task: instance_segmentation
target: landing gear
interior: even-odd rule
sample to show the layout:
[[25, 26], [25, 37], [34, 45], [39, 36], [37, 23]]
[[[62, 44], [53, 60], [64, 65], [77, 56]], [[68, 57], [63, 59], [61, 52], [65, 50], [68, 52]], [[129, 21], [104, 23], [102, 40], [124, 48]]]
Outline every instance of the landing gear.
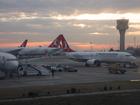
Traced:
[[139, 66], [137, 64], [133, 62], [133, 63], [128, 64], [130, 65], [130, 68], [137, 68]]
[[88, 67], [89, 67], [89, 63], [88, 65], [86, 61], [85, 66]]
[[96, 61], [92, 63], [90, 64], [89, 65], [86, 61], [85, 63], [85, 66], [88, 67], [90, 67], [90, 65], [97, 67], [100, 67], [101, 66], [101, 62], [100, 61]]
[[101, 62], [99, 61], [95, 61], [95, 63], [94, 63], [96, 67], [100, 67], [101, 66]]

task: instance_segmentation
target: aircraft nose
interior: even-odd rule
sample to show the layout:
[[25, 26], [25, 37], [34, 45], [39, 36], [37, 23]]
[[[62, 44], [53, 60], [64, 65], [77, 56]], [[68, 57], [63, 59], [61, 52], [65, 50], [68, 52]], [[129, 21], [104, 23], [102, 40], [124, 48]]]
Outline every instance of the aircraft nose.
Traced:
[[8, 66], [5, 68], [8, 70], [13, 70], [17, 69], [17, 68], [19, 64], [19, 62], [17, 61], [9, 61], [7, 62]]

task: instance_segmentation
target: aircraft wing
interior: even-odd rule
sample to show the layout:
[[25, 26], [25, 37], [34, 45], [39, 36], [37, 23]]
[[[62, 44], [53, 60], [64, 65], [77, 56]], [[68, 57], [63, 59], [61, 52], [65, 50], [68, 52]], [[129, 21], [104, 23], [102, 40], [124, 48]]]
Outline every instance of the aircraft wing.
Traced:
[[19, 54], [19, 50], [20, 52], [22, 48], [18, 48], [11, 50], [8, 51], [6, 52], [12, 54], [16, 56]]

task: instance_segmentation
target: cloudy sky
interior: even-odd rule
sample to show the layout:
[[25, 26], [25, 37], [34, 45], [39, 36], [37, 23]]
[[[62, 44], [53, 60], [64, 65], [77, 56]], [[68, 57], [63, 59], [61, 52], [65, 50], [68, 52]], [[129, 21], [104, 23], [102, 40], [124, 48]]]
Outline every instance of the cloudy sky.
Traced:
[[111, 47], [117, 49], [119, 41], [119, 34], [116, 28], [116, 19], [129, 19], [129, 28], [126, 33], [126, 46], [133, 46], [140, 45], [140, 6], [140, 0], [0, 0], [0, 47], [10, 47], [17, 46], [25, 39], [29, 39], [29, 46], [47, 45], [60, 34], [63, 34], [69, 43], [72, 48], [76, 50], [90, 50], [91, 48], [96, 49], [107, 49]]

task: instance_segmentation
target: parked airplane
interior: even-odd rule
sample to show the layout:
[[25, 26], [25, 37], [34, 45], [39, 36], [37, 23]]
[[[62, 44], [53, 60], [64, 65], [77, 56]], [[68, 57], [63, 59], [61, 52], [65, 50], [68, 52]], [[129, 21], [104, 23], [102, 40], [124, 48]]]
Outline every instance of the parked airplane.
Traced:
[[130, 64], [134, 63], [134, 62], [136, 58], [129, 53], [125, 52], [71, 52], [66, 54], [68, 57], [69, 58], [76, 61], [85, 62], [85, 66], [93, 65], [100, 66], [102, 62], [103, 63], [126, 63]]
[[[38, 57], [46, 55], [48, 56], [53, 55], [60, 51], [62, 51], [62, 49], [58, 48], [54, 48], [43, 46], [39, 46], [37, 47], [25, 47], [20, 50], [18, 54], [18, 58], [28, 58], [32, 57], [30, 58], [34, 57]], [[22, 45], [28, 44], [27, 43], [27, 41], [24, 42], [26, 43]]]
[[84, 62], [86, 66], [93, 65], [100, 66], [101, 63], [130, 63], [134, 62], [136, 58], [129, 53], [125, 52], [118, 52], [120, 51], [116, 52], [73, 52], [75, 51], [71, 49], [68, 44], [66, 40], [63, 35], [59, 35], [54, 41], [51, 45], [50, 47], [58, 47], [64, 49], [66, 56], [70, 59], [77, 61]]

